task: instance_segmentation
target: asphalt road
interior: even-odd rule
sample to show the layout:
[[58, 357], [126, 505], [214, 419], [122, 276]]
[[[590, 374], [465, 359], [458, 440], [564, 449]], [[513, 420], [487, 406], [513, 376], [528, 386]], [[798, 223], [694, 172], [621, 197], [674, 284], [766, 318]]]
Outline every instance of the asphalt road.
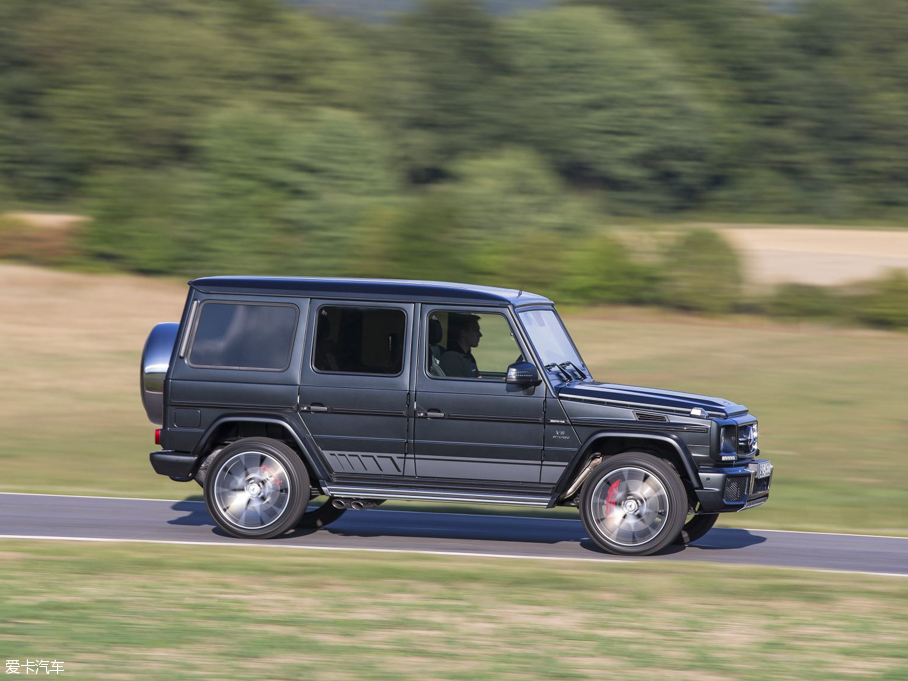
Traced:
[[703, 561], [734, 565], [779, 566], [908, 576], [908, 538], [715, 528], [699, 541], [687, 547], [672, 547], [661, 554], [644, 558], [619, 558], [602, 553], [588, 538], [579, 520], [381, 510], [349, 511], [328, 527], [315, 531], [298, 531], [278, 539], [263, 541], [234, 540], [221, 532], [214, 524], [202, 502], [39, 495], [0, 493], [0, 537], [130, 540], [179, 543], [275, 545], [290, 548], [333, 550], [345, 549], [546, 559], [646, 561]]

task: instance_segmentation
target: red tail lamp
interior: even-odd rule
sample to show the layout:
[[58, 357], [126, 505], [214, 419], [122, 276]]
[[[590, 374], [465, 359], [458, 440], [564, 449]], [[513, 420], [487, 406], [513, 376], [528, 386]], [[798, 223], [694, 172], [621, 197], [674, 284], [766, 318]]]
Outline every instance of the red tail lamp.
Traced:
[[161, 443], [161, 429], [157, 429], [156, 428], [155, 433], [154, 441], [156, 445], [160, 445]]

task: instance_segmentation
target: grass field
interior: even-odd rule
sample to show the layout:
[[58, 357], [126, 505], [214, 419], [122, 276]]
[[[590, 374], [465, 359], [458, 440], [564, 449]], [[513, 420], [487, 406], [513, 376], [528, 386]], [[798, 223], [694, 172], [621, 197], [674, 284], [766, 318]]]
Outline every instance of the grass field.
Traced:
[[[742, 318], [711, 320], [647, 310], [596, 309], [572, 311], [565, 319], [594, 374], [600, 380], [662, 387], [723, 396], [747, 405], [761, 420], [761, 447], [776, 465], [772, 499], [767, 505], [744, 514], [724, 517], [720, 524], [756, 527], [908, 534], [908, 486], [904, 454], [908, 425], [908, 334], [789, 326]], [[153, 446], [153, 426], [146, 420], [138, 397], [138, 358], [146, 336], [154, 322], [179, 319], [186, 290], [183, 283], [133, 277], [78, 274], [0, 264], [0, 439], [1, 491], [13, 491], [177, 498], [198, 494], [198, 486], [176, 484], [152, 473], [147, 457]]]
[[715, 566], [461, 559], [317, 552], [261, 548], [189, 547], [53, 542], [29, 543], [0, 541], [0, 646], [4, 659], [62, 659], [68, 678], [205, 679], [237, 678], [354, 680], [410, 679], [724, 679], [904, 679], [908, 674], [908, 634], [905, 612], [908, 580], [763, 568], [736, 568], [716, 580]]

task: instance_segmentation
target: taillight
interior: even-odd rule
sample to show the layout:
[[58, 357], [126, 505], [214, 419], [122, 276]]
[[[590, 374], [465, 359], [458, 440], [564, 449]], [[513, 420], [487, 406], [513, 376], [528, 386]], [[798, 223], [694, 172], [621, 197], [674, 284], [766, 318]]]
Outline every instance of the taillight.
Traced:
[[154, 439], [155, 445], [160, 445], [161, 443], [161, 429], [156, 429], [155, 431], [155, 435]]

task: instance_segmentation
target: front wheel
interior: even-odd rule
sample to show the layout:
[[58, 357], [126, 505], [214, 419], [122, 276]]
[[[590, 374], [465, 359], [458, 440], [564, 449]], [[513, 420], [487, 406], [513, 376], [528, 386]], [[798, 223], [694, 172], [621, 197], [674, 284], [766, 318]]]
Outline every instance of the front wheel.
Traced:
[[609, 553], [620, 555], [648, 555], [658, 551], [672, 543], [682, 530], [686, 516], [688, 504], [685, 488], [676, 471], [670, 464], [650, 454], [639, 452], [626, 452], [608, 458], [598, 465], [583, 486], [580, 504], [580, 514], [585, 528], [595, 543]]
[[266, 438], [245, 438], [225, 447], [212, 461], [205, 480], [204, 495], [208, 512], [223, 531], [235, 537], [246, 538], [272, 538], [285, 533], [296, 526], [304, 512], [310, 495], [309, 477], [304, 464], [296, 452], [282, 442]]

